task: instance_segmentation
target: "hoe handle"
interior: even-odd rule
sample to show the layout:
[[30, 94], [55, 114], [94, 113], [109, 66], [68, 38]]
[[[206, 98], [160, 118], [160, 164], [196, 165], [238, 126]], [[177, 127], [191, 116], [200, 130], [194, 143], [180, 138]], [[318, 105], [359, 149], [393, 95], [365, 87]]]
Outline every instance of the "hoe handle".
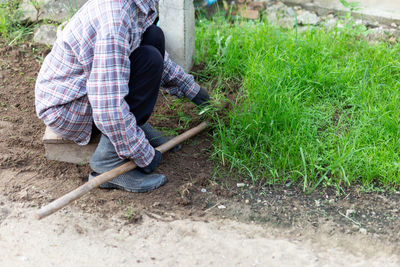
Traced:
[[[40, 220], [41, 219], [51, 214], [64, 207], [73, 201], [79, 198], [94, 188], [98, 187], [102, 184], [111, 180], [116, 177], [129, 171], [136, 168], [137, 166], [132, 160], [120, 166], [102, 174], [97, 176], [74, 190], [59, 198], [55, 200], [49, 204], [41, 208], [36, 214], [36, 218]], [[156, 148], [158, 150], [162, 153], [166, 152], [173, 148], [177, 145], [192, 137], [196, 135], [208, 127], [207, 122], [203, 122], [195, 127], [175, 137], [169, 141], [162, 145]]]

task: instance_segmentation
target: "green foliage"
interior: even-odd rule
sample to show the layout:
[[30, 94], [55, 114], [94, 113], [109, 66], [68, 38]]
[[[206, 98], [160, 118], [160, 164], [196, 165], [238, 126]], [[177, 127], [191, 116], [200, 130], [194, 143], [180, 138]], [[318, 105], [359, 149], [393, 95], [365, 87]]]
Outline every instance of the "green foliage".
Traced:
[[24, 25], [20, 19], [22, 15], [18, 8], [21, 1], [19, 0], [9, 0], [1, 4], [0, 5], [0, 36], [2, 39], [7, 41], [10, 45], [24, 39], [28, 36], [32, 34], [33, 30], [33, 25]]
[[302, 33], [296, 34], [295, 30], [286, 32], [269, 26], [266, 22], [238, 21], [229, 22], [217, 16], [213, 21], [199, 20], [196, 30], [196, 62], [204, 64], [205, 68], [197, 74], [203, 82], [216, 85], [216, 92], [232, 89], [226, 85], [238, 83], [240, 88], [236, 91], [237, 97], [235, 105], [224, 120], [216, 118], [217, 124], [214, 136], [214, 157], [228, 166], [253, 180], [269, 183], [283, 183], [289, 180], [302, 183], [305, 190], [311, 190], [318, 185], [336, 185], [339, 191], [343, 185], [359, 184], [364, 185], [400, 186], [400, 45], [391, 46], [385, 43], [380, 43], [373, 46], [362, 40], [357, 40], [344, 29], [327, 32], [321, 29], [311, 28]]
[[359, 6], [359, 2], [356, 2], [350, 3], [344, 0], [340, 0], [343, 6], [349, 9], [350, 10], [343, 15], [344, 16], [340, 16], [341, 20], [342, 25], [343, 23], [344, 31], [341, 33], [347, 34], [358, 37], [362, 37], [360, 36], [366, 37], [370, 32], [365, 25], [361, 23], [357, 23], [354, 19], [351, 12], [358, 11], [362, 8], [357, 7]]
[[359, 2], [355, 2], [351, 3], [344, 0], [339, 0], [344, 7], [349, 8], [351, 12], [354, 11], [355, 11], [359, 10], [358, 5], [359, 7]]

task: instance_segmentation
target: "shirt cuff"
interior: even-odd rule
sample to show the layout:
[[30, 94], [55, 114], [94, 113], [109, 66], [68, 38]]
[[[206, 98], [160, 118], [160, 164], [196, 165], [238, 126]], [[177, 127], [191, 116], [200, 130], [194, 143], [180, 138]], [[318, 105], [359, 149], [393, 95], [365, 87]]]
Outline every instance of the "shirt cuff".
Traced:
[[134, 162], [138, 165], [137, 166], [142, 168], [148, 166], [152, 161], [155, 155], [155, 151], [153, 147], [149, 144], [148, 145], [148, 149], [146, 153], [140, 155], [133, 158]]
[[186, 97], [190, 100], [191, 100], [197, 95], [200, 90], [200, 87], [195, 81], [189, 88], [186, 92]]

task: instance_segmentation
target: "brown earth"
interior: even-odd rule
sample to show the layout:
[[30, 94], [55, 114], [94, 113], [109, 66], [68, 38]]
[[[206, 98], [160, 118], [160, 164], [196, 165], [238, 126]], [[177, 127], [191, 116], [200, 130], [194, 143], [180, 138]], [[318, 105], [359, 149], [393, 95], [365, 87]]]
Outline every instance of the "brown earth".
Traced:
[[[400, 192], [387, 193], [367, 192], [357, 187], [345, 189], [346, 194], [338, 195], [333, 188], [318, 189], [310, 194], [305, 194], [299, 186], [290, 184], [273, 186], [257, 185], [242, 181], [240, 177], [225, 171], [223, 175], [215, 173], [217, 163], [210, 160], [212, 150], [209, 132], [201, 134], [185, 143], [181, 152], [165, 154], [159, 171], [167, 176], [169, 181], [164, 187], [149, 193], [136, 194], [115, 190], [104, 190], [96, 189], [71, 205], [72, 211], [78, 210], [85, 214], [91, 214], [106, 221], [120, 215], [126, 223], [141, 223], [143, 216], [164, 222], [186, 219], [201, 221], [209, 221], [226, 218], [246, 223], [255, 223], [268, 228], [275, 236], [308, 243], [316, 243], [318, 248], [334, 246], [338, 246], [351, 253], [373, 256], [382, 251], [391, 255], [400, 255], [400, 207]], [[42, 60], [49, 49], [25, 44], [18, 47], [9, 47], [1, 42], [0, 49], [0, 178], [1, 196], [13, 205], [21, 204], [25, 207], [34, 208], [44, 205], [70, 191], [85, 182], [90, 169], [87, 165], [82, 166], [64, 163], [49, 161], [44, 157], [44, 150], [41, 140], [44, 130], [44, 125], [36, 116], [34, 108], [34, 84]], [[200, 119], [191, 103], [178, 103], [169, 96], [160, 93], [156, 111], [151, 122], [159, 128], [181, 132], [199, 123]], [[243, 182], [244, 186], [238, 187], [236, 182]], [[0, 207], [5, 204], [0, 201]]]

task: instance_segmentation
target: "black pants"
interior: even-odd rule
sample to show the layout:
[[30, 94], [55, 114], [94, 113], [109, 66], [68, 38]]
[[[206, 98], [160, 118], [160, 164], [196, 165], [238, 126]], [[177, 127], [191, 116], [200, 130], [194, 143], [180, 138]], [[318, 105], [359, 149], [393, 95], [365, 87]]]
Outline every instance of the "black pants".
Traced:
[[161, 77], [163, 72], [163, 68], [165, 49], [165, 41], [163, 32], [159, 27], [152, 25], [147, 29], [143, 35], [142, 41], [139, 47], [130, 54], [131, 71], [129, 83], [129, 93], [125, 98], [129, 106], [137, 121], [137, 125], [143, 125], [150, 117], [153, 111], [157, 98], [161, 82]]

